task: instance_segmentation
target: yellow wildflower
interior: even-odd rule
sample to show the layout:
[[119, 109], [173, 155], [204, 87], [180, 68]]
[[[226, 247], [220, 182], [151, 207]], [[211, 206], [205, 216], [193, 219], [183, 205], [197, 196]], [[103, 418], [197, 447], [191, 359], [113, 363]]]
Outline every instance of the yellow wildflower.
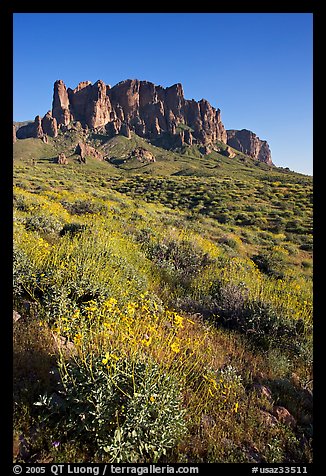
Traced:
[[145, 334], [143, 339], [141, 341], [142, 344], [148, 347], [151, 343], [152, 341], [152, 337], [147, 334]]
[[79, 343], [82, 338], [82, 334], [78, 333], [74, 336], [74, 341], [77, 345]]
[[111, 360], [115, 360], [115, 361], [119, 360], [119, 357], [117, 356], [113, 353], [108, 352], [105, 354], [105, 358], [103, 359], [102, 360], [103, 365], [109, 364], [107, 363]]
[[174, 316], [174, 322], [177, 327], [181, 328], [185, 327], [183, 326], [183, 322], [184, 318], [181, 316], [175, 313]]
[[180, 351], [180, 347], [178, 342], [173, 342], [171, 345], [171, 350], [176, 353], [179, 353]]

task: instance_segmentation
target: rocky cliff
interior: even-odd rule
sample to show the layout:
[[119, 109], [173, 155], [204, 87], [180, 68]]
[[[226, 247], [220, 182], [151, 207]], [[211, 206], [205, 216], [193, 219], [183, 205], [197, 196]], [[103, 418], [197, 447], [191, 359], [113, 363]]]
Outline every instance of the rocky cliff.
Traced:
[[112, 88], [100, 80], [93, 84], [88, 81], [81, 82], [75, 89], [67, 88], [62, 80], [57, 80], [54, 85], [52, 109], [42, 119], [38, 115], [34, 122], [20, 128], [17, 132], [17, 138], [50, 136], [56, 137], [59, 128], [63, 129], [68, 128], [70, 124], [77, 121], [81, 123], [83, 127], [95, 130], [110, 135], [122, 134], [129, 137], [131, 131], [144, 138], [155, 139], [164, 134], [169, 134], [176, 138], [179, 145], [196, 143], [205, 145], [217, 141], [226, 143], [227, 139], [226, 131], [221, 120], [220, 110], [213, 108], [205, 98], [199, 101], [185, 99], [182, 85], [178, 83], [170, 87], [164, 88], [147, 81], [133, 80], [129, 79], [119, 83]]
[[261, 162], [263, 162], [269, 165], [273, 165], [271, 157], [271, 152], [268, 143], [264, 140], [260, 140], [258, 136], [252, 132], [243, 128], [242, 130], [227, 130], [227, 144], [237, 150], [244, 153]]
[[[182, 85], [178, 83], [168, 88], [164, 88], [147, 81], [134, 80], [130, 79], [119, 83], [112, 88], [100, 80], [93, 84], [89, 82], [82, 82], [74, 89], [66, 88], [61, 80], [55, 82], [54, 86], [53, 105], [52, 113], [59, 125], [67, 125], [72, 121], [77, 121], [92, 129], [105, 129], [109, 134], [113, 135], [121, 133], [128, 136], [131, 130], [141, 137], [153, 139], [166, 132], [175, 135], [186, 136], [181, 139], [189, 143], [193, 141], [204, 144], [218, 140], [225, 143], [227, 139], [226, 132], [220, 117], [220, 110], [213, 107], [204, 99], [198, 102], [185, 99]], [[182, 134], [183, 130], [179, 130], [179, 126], [187, 128], [187, 134]]]
[[[132, 132], [149, 140], [163, 139], [164, 146], [177, 147], [196, 144], [208, 148], [217, 141], [221, 142], [260, 161], [273, 165], [271, 158], [271, 153], [267, 142], [261, 140], [252, 132], [245, 129], [241, 130], [225, 130], [221, 117], [220, 109], [215, 109], [205, 98], [199, 101], [185, 99], [182, 85], [178, 83], [172, 86], [165, 88], [146, 81], [142, 81], [135, 79], [128, 79], [117, 84], [112, 88], [99, 79], [93, 84], [89, 81], [80, 82], [75, 89], [67, 88], [63, 80], [57, 80], [54, 84], [52, 110], [47, 112], [43, 118], [37, 115], [34, 121], [15, 129], [13, 140], [22, 139], [29, 137], [40, 138], [47, 142], [47, 136], [56, 137], [60, 129], [64, 131], [77, 126], [111, 136], [121, 134], [129, 138]], [[234, 153], [230, 149], [229, 158]]]

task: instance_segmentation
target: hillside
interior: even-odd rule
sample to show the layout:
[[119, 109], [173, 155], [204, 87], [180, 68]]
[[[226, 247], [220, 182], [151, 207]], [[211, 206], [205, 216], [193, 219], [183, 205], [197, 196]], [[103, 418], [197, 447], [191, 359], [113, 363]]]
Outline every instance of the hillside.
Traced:
[[[134, 133], [113, 136], [79, 127], [74, 130], [59, 130], [57, 137], [18, 139], [14, 144], [14, 309], [17, 313], [14, 325], [14, 460], [28, 462], [232, 462], [311, 463], [312, 459], [312, 178], [264, 163], [231, 148], [232, 158], [225, 155], [227, 144], [216, 140], [208, 150], [201, 144], [184, 144], [171, 150]], [[83, 162], [75, 147], [84, 142], [89, 148]], [[61, 165], [57, 163], [58, 154], [64, 153], [69, 163]]]

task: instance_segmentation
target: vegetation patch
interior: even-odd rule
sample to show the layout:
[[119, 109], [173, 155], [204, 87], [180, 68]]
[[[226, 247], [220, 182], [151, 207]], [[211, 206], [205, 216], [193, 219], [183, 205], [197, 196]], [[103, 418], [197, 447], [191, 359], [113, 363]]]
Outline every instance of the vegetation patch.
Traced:
[[[100, 136], [90, 137], [106, 157], [125, 160], [136, 147], [143, 147], [156, 157], [156, 163], [147, 164], [140, 173], [139, 164], [88, 161], [86, 165], [71, 161], [63, 168], [49, 160], [63, 150], [67, 155], [74, 142], [61, 134], [42, 148], [33, 140], [26, 140], [27, 153], [23, 153], [23, 140], [14, 145], [14, 252], [13, 256], [14, 308], [20, 317], [14, 324], [14, 412], [15, 462], [114, 462], [145, 463], [258, 462], [303, 464], [312, 461], [312, 415], [311, 400], [313, 389], [312, 358], [312, 178], [279, 169], [267, 169], [248, 158], [243, 162], [237, 157], [229, 159], [214, 151], [204, 158], [194, 144], [177, 152], [158, 148], [133, 134], [130, 139], [118, 136], [106, 141]], [[38, 149], [33, 163], [29, 160], [34, 146]]]

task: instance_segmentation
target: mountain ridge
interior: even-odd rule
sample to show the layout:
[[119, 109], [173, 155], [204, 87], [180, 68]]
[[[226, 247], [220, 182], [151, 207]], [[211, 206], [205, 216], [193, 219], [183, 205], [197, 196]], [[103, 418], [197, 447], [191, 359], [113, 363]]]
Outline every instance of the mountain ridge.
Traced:
[[226, 130], [222, 122], [220, 109], [213, 107], [205, 98], [198, 101], [185, 99], [182, 84], [178, 83], [166, 88], [148, 81], [135, 79], [128, 79], [120, 82], [112, 87], [99, 80], [93, 84], [89, 81], [82, 81], [74, 89], [68, 88], [61, 79], [54, 82], [52, 108], [42, 118], [38, 114], [34, 121], [20, 127], [13, 127], [13, 140], [33, 137], [48, 140], [45, 136], [56, 137], [59, 130], [65, 131], [77, 124], [85, 129], [108, 135], [110, 137], [121, 134], [129, 138], [132, 132], [151, 141], [160, 140], [164, 137], [175, 146], [182, 146], [195, 144], [208, 147], [217, 142], [230, 145], [234, 148], [259, 161], [272, 165], [271, 152], [267, 142], [260, 140], [258, 136], [250, 131], [244, 135], [240, 133], [236, 134], [236, 139]]

